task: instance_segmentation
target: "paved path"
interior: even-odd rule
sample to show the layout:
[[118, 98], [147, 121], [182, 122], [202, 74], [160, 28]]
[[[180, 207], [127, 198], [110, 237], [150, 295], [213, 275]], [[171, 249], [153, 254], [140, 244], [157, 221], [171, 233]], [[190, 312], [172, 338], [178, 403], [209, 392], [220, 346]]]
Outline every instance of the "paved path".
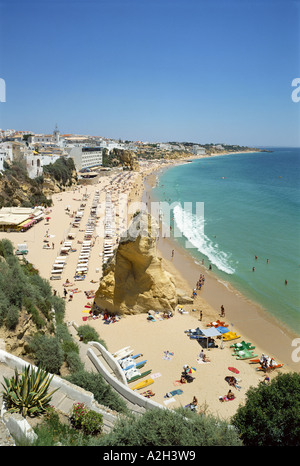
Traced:
[[[68, 415], [73, 406], [78, 400], [69, 397], [59, 389], [52, 395], [51, 404], [58, 410]], [[81, 359], [84, 364], [85, 368], [88, 372], [97, 372], [95, 367], [87, 355], [87, 351], [90, 346], [89, 345], [79, 341], [76, 330], [73, 326], [69, 326], [69, 331], [79, 346], [80, 356]], [[104, 415], [104, 432], [109, 432], [117, 418], [117, 413], [107, 408], [96, 403], [99, 408], [103, 409], [107, 412], [107, 416]], [[0, 417], [0, 447], [5, 445], [10, 446], [14, 445], [14, 441], [10, 435], [3, 422]], [[2, 382], [4, 385], [4, 377], [9, 378], [13, 377], [14, 373], [13, 369], [2, 363], [0, 363], [0, 406], [2, 406]], [[145, 409], [134, 404], [123, 398], [129, 410], [136, 414], [141, 414], [145, 412]], [[111, 371], [110, 368], [101, 356], [99, 351], [94, 346], [93, 349], [96, 355], [100, 359], [101, 363], [105, 365], [107, 369]]]

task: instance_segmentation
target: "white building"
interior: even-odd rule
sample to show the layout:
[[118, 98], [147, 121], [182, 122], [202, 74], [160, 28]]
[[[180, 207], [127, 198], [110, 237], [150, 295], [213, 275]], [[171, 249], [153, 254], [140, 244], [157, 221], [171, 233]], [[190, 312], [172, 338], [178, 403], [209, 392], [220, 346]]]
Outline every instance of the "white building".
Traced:
[[57, 146], [61, 145], [60, 137], [60, 133], [56, 125], [55, 131], [54, 129], [53, 134], [35, 134], [28, 137], [28, 142], [30, 145], [39, 144], [46, 146], [49, 145], [53, 145]]
[[74, 161], [75, 166], [77, 172], [78, 172], [84, 169], [89, 169], [98, 166], [102, 166], [102, 148], [98, 147], [80, 147], [76, 146], [78, 147], [73, 147], [68, 150], [70, 156]]
[[6, 153], [2, 151], [1, 150], [0, 148], [0, 171], [3, 171], [4, 169], [4, 162], [6, 159]]
[[193, 154], [198, 155], [205, 155], [206, 151], [204, 150], [206, 149], [198, 145], [193, 145], [191, 150]]
[[60, 156], [58, 155], [47, 155], [35, 154], [31, 153], [33, 154], [28, 154], [25, 156], [26, 166], [28, 175], [31, 179], [42, 175], [43, 173], [43, 166], [48, 165], [55, 162], [56, 160], [60, 158]]

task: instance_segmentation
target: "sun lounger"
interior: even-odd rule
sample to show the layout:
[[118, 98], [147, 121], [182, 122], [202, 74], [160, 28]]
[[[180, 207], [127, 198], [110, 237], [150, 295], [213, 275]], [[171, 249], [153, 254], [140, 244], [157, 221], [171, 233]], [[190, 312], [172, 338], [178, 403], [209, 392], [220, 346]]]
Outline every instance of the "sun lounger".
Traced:
[[54, 275], [50, 277], [50, 280], [60, 280], [62, 278], [61, 275]]

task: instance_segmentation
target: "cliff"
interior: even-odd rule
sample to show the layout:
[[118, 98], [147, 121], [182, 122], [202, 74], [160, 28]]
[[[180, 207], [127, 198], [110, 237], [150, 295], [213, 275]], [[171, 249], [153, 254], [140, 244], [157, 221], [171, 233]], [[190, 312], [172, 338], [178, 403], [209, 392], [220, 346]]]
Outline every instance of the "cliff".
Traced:
[[103, 155], [103, 166], [110, 167], [123, 167], [126, 169], [133, 171], [139, 171], [139, 165], [136, 154], [133, 151], [114, 148], [108, 154], [108, 150], [104, 150]]
[[47, 205], [51, 205], [51, 195], [71, 187], [77, 183], [77, 175], [75, 167], [71, 158], [67, 166], [65, 161], [58, 161], [59, 163], [44, 167], [44, 174], [40, 177], [33, 179], [29, 178], [25, 169], [22, 164], [12, 163], [7, 163], [7, 168], [0, 177], [0, 207], [20, 206], [25, 207], [29, 207], [42, 204]]
[[174, 310], [178, 301], [175, 283], [171, 275], [163, 269], [162, 260], [156, 254], [156, 241], [158, 226], [155, 220], [145, 212], [141, 212], [134, 218], [126, 236], [120, 242], [112, 261], [107, 265], [95, 296], [95, 304], [102, 310], [106, 309], [112, 313], [125, 314], [133, 314], [146, 312], [150, 310]]

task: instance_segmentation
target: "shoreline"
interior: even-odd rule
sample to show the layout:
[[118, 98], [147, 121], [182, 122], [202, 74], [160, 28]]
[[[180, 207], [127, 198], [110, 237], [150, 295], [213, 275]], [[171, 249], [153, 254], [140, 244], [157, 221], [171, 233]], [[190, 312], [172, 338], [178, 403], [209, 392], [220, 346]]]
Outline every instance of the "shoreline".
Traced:
[[[287, 366], [293, 371], [300, 372], [300, 363], [294, 362], [291, 357], [294, 349], [292, 345], [293, 340], [299, 338], [298, 334], [274, 317], [261, 305], [247, 297], [231, 285], [229, 281], [224, 283], [220, 278], [206, 267], [198, 263], [196, 259], [173, 238], [159, 238], [157, 248], [161, 256], [169, 265], [173, 270], [182, 275], [184, 269], [184, 276], [189, 285], [192, 292], [199, 277], [200, 273], [205, 274], [206, 279], [204, 288], [198, 293], [201, 298], [215, 310], [216, 314], [215, 319], [219, 318], [219, 310], [221, 305], [224, 305], [226, 314], [225, 319], [231, 323], [231, 329], [244, 336], [255, 345], [265, 349], [264, 353], [275, 356], [274, 358]], [[148, 196], [148, 201], [157, 201], [152, 193], [156, 178], [161, 174], [161, 170], [152, 172], [153, 179], [149, 180], [149, 175], [144, 183], [145, 189], [145, 196]], [[174, 257], [171, 259], [171, 253], [174, 249]]]
[[[134, 354], [141, 353], [147, 362], [145, 370], [151, 369], [154, 382], [149, 388], [155, 393], [153, 400], [170, 409], [186, 406], [196, 395], [199, 403], [198, 411], [212, 414], [222, 419], [229, 420], [235, 413], [239, 405], [245, 403], [247, 390], [253, 386], [257, 386], [264, 378], [264, 373], [256, 370], [257, 365], [249, 363], [249, 360], [236, 360], [229, 345], [245, 340], [255, 344], [254, 352], [259, 357], [268, 345], [257, 338], [257, 328], [245, 333], [225, 303], [220, 303], [216, 285], [225, 289], [224, 286], [215, 282], [211, 273], [204, 271], [206, 280], [203, 290], [198, 295], [193, 304], [184, 305], [185, 313], [179, 313], [177, 307], [172, 318], [164, 320], [158, 312], [154, 322], [147, 320], [147, 313], [122, 316], [118, 322], [106, 325], [102, 318], [84, 320], [89, 311], [85, 306], [93, 304], [93, 292], [97, 291], [102, 274], [103, 238], [95, 236], [89, 262], [89, 269], [84, 281], [75, 281], [73, 299], [66, 299], [65, 323], [72, 326], [72, 321], [79, 326], [87, 324], [95, 329], [101, 339], [105, 341], [109, 352], [113, 353], [128, 345], [134, 350]], [[64, 240], [72, 222], [72, 216], [66, 212], [65, 207], [69, 204], [71, 213], [77, 210], [86, 191], [89, 195], [81, 222], [73, 243], [75, 250], [68, 255], [61, 281], [49, 282], [59, 296], [63, 297], [64, 284], [67, 278], [72, 281], [81, 247], [80, 242], [84, 236], [84, 227], [88, 219], [96, 190], [100, 192], [99, 203], [104, 202], [107, 191], [113, 189], [116, 202], [119, 191], [126, 191], [131, 202], [141, 202], [147, 193], [151, 194], [150, 180], [155, 180], [158, 172], [182, 161], [174, 160], [167, 163], [154, 163], [146, 164], [139, 173], [133, 173], [132, 183], [113, 182], [114, 174], [100, 178], [93, 183], [54, 195], [50, 223], [40, 222], [27, 232], [21, 233], [0, 234], [0, 239], [6, 237], [15, 244], [28, 242], [29, 250], [27, 258], [39, 271], [41, 276], [48, 280], [54, 259], [59, 254], [60, 242]], [[166, 239], [160, 238], [157, 244], [157, 254], [161, 256], [166, 271], [173, 275], [177, 288], [184, 290], [188, 296], [195, 285], [194, 270], [198, 279], [200, 269], [189, 256]], [[204, 348], [204, 352], [211, 362], [199, 364], [200, 342], [187, 337], [186, 330], [196, 328], [207, 328], [207, 324], [219, 318], [220, 304], [224, 304], [226, 312], [225, 321], [234, 332], [240, 330], [241, 338], [227, 342], [220, 346], [221, 338], [216, 338], [217, 348]], [[241, 390], [233, 389], [237, 399], [230, 403], [220, 403], [219, 397], [225, 395], [230, 387], [224, 378], [232, 374], [227, 368], [232, 366], [239, 370], [238, 378], [241, 382]], [[177, 381], [185, 364], [195, 367], [194, 382], [178, 386]], [[269, 356], [274, 356], [277, 362], [284, 362], [285, 366], [270, 373], [271, 380], [280, 373], [300, 370], [292, 367], [270, 351]], [[50, 250], [42, 249], [48, 229], [56, 248]], [[179, 388], [183, 390], [180, 394], [166, 400], [166, 394]], [[210, 294], [217, 299], [217, 305], [213, 306], [209, 303], [206, 293]], [[103, 222], [104, 211], [98, 213], [99, 222]], [[170, 260], [170, 249], [175, 249], [174, 260]], [[199, 309], [203, 310], [203, 320], [199, 321]], [[170, 359], [165, 357], [166, 350], [173, 353]], [[272, 328], [269, 333], [271, 340], [275, 333]]]

